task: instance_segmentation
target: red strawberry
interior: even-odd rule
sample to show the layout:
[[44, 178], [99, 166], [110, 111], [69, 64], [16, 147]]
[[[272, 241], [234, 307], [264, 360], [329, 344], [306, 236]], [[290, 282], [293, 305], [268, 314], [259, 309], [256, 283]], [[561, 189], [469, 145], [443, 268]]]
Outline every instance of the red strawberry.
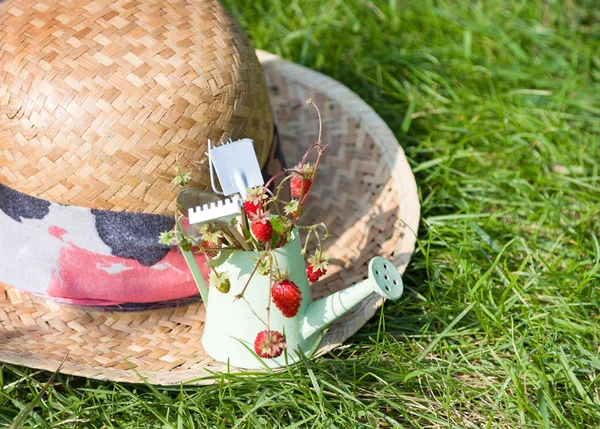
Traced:
[[248, 194], [243, 204], [245, 212], [249, 216], [256, 213], [258, 209], [265, 210], [267, 201], [264, 201], [268, 198], [263, 186], [253, 188], [249, 189]]
[[287, 347], [285, 337], [277, 331], [262, 330], [257, 336], [254, 343], [254, 349], [258, 356], [262, 358], [275, 358], [282, 355], [283, 349]]
[[[213, 223], [203, 224], [200, 229], [201, 237], [201, 248], [220, 248], [222, 245], [222, 238], [221, 233], [217, 227]], [[204, 251], [208, 258], [213, 258], [217, 256], [220, 251], [211, 249]]]
[[300, 198], [302, 196], [307, 194], [310, 189], [312, 185], [312, 181], [313, 177], [314, 169], [310, 164], [306, 164], [302, 167], [298, 166], [294, 169], [302, 171], [303, 175], [297, 173], [293, 173], [290, 182], [290, 188], [292, 196], [296, 198]]
[[309, 263], [308, 267], [307, 268], [307, 276], [310, 282], [313, 283], [319, 280], [326, 272], [326, 270], [319, 269], [315, 269], [313, 265]]
[[266, 243], [270, 242], [273, 235], [273, 229], [272, 225], [270, 221], [269, 213], [267, 210], [266, 212], [259, 209], [255, 214], [250, 215], [251, 225], [251, 230], [255, 238], [259, 241]]
[[243, 204], [244, 210], [248, 216], [255, 213], [259, 208], [260, 207], [251, 201], [247, 200], [245, 200]]
[[274, 283], [271, 289], [272, 299], [277, 308], [280, 310], [285, 317], [290, 318], [296, 315], [301, 304], [302, 297], [301, 292], [297, 285], [288, 279], [280, 281]]
[[319, 280], [327, 271], [329, 260], [329, 258], [323, 256], [319, 250], [308, 260], [307, 275], [310, 282], [313, 283]]
[[[220, 248], [222, 245], [222, 239], [219, 237], [216, 242], [205, 240], [201, 242], [202, 249], [203, 248]], [[216, 257], [219, 253], [219, 251], [218, 250], [210, 249], [211, 250], [206, 249], [204, 252], [205, 254], [208, 258], [212, 258]]]
[[313, 182], [309, 179], [303, 179], [299, 174], [294, 174], [291, 179], [290, 183], [290, 187], [291, 193], [293, 197], [300, 198], [301, 195], [305, 195], [309, 190]]

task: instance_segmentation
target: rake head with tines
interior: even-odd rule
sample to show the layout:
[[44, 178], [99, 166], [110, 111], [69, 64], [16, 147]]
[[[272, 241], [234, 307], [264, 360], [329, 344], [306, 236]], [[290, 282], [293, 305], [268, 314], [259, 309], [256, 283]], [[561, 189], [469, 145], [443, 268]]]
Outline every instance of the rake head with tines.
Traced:
[[243, 200], [237, 194], [232, 198], [228, 198], [222, 201], [213, 202], [192, 208], [188, 209], [189, 224], [195, 224], [218, 220], [223, 221], [230, 219], [240, 214], [240, 210], [243, 204]]

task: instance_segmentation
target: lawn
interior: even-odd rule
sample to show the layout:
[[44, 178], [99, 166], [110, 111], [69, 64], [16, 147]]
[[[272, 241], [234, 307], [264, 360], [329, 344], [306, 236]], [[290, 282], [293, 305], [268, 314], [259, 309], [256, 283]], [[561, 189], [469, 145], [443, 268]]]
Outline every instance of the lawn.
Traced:
[[[251, 0], [226, 2], [257, 46], [336, 78], [364, 98], [387, 121], [408, 156], [419, 186], [423, 212], [418, 247], [405, 275], [405, 295], [399, 303], [387, 303], [384, 309], [342, 348], [326, 356], [275, 375], [237, 376], [208, 387], [157, 388], [95, 381], [58, 375], [25, 420], [23, 427], [100, 428], [300, 427], [589, 428], [600, 428], [600, 9], [595, 0], [383, 1], [342, 0], [336, 1]], [[3, 364], [0, 381], [0, 422], [9, 423], [33, 400], [51, 374]]]

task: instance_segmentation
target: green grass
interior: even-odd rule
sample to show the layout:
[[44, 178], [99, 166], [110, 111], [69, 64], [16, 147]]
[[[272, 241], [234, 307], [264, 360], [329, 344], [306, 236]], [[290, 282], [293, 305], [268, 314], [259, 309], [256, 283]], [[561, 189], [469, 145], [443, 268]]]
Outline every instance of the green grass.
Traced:
[[[405, 275], [406, 293], [400, 303], [387, 303], [381, 313], [340, 349], [327, 356], [276, 375], [233, 378], [210, 387], [154, 388], [57, 376], [23, 423], [28, 427], [131, 427], [252, 427], [345, 427], [600, 428], [600, 9], [594, 0], [453, 1], [300, 1], [250, 0], [227, 2], [258, 48], [269, 50], [334, 77], [362, 96], [389, 124], [409, 157], [420, 187], [422, 218], [418, 248]], [[3, 364], [0, 381], [0, 422], [8, 423], [33, 400], [50, 374]]]

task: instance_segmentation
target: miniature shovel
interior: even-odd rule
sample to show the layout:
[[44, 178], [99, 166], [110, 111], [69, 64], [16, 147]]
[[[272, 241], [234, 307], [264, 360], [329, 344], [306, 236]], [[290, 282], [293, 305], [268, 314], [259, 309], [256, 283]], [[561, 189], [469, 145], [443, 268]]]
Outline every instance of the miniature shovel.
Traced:
[[[232, 198], [228, 198], [223, 201], [203, 205], [188, 209], [189, 224], [196, 224], [219, 220], [226, 220], [234, 216], [238, 215], [249, 188], [263, 185], [264, 181], [254, 149], [252, 139], [245, 139], [226, 143], [213, 149], [210, 139], [208, 143], [209, 168], [212, 188], [216, 194], [228, 196], [240, 193], [241, 198], [236, 195]], [[217, 174], [222, 190], [220, 191], [215, 187], [213, 167]]]

